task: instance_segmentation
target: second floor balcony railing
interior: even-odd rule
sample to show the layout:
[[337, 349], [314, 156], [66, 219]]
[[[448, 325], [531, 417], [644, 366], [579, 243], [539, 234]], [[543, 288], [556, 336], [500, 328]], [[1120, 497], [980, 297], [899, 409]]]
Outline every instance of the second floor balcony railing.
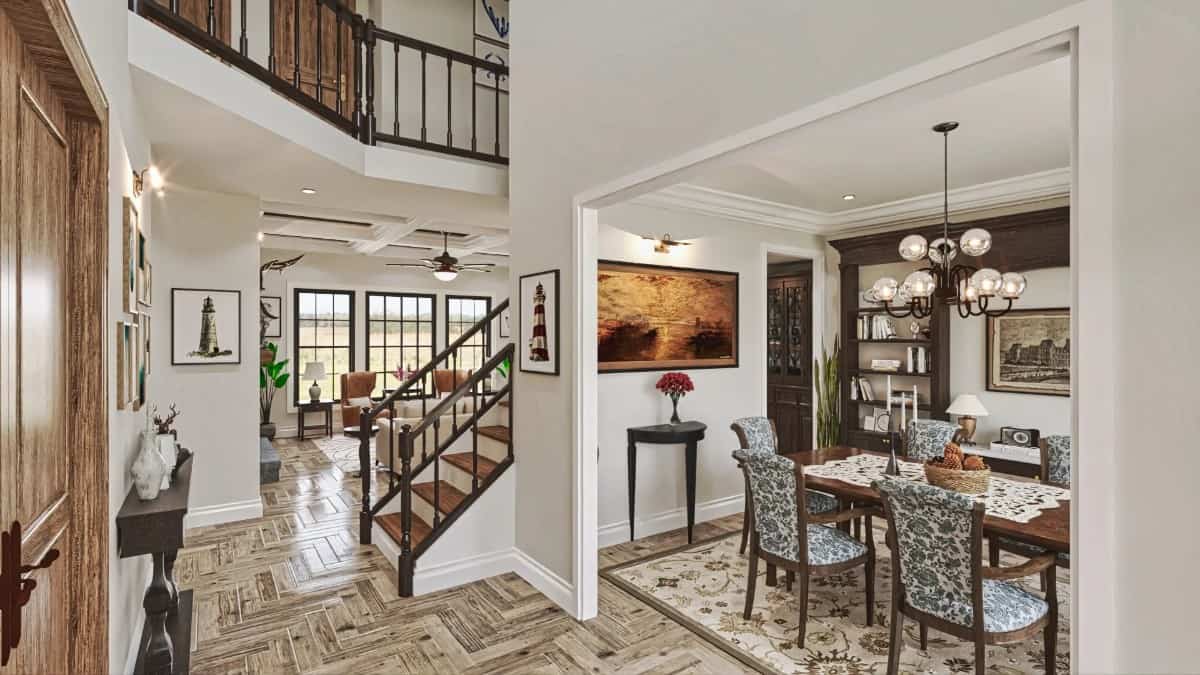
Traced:
[[130, 0], [130, 9], [272, 87], [276, 91], [367, 144], [388, 143], [507, 165], [508, 66], [386, 30], [337, 0]]

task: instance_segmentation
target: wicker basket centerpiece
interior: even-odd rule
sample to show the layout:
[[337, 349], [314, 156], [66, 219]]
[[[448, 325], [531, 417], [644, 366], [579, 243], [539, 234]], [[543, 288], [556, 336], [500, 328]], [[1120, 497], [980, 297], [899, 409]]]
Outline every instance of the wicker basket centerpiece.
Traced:
[[943, 457], [931, 459], [924, 464], [924, 471], [927, 481], [935, 486], [965, 494], [982, 494], [987, 492], [990, 479], [990, 469], [979, 456], [969, 455], [964, 456], [961, 447], [954, 443], [948, 443], [945, 447]]

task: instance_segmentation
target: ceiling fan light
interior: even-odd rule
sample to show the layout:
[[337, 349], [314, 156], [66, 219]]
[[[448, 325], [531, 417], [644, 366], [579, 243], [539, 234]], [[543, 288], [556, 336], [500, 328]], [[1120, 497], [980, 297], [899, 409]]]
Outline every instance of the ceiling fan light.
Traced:
[[912, 234], [903, 238], [899, 246], [899, 253], [903, 259], [912, 262], [918, 261], [925, 257], [928, 251], [928, 242], [924, 237], [918, 234]]
[[457, 278], [458, 272], [452, 269], [437, 269], [433, 271], [433, 274], [438, 281], [448, 282], [452, 281]]

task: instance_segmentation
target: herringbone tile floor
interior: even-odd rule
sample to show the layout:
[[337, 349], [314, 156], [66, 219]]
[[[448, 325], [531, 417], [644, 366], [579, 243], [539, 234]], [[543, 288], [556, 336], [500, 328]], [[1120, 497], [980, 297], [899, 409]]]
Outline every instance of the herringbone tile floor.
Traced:
[[[357, 545], [358, 480], [342, 473], [310, 441], [278, 440], [283, 463], [280, 482], [262, 487], [264, 518], [190, 531], [175, 568], [180, 589], [194, 589], [192, 673], [200, 673], [673, 673], [734, 673], [745, 668], [664, 616], [601, 579], [598, 618], [584, 623], [576, 622], [518, 576], [510, 574], [417, 598], [398, 598], [395, 573], [375, 547]], [[601, 554], [601, 567], [683, 545], [683, 530], [605, 549]], [[740, 515], [696, 526], [697, 539], [740, 528]]]

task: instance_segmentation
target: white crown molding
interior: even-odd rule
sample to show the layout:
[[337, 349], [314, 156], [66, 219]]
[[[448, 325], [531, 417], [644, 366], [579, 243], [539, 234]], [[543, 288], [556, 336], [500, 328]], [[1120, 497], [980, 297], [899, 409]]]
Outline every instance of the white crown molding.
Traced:
[[[867, 229], [893, 227], [939, 216], [942, 210], [943, 194], [939, 192], [838, 212], [823, 212], [689, 184], [680, 184], [633, 199], [633, 203], [663, 209], [835, 237], [847, 236]], [[951, 212], [957, 216], [1002, 207], [1021, 206], [1070, 195], [1070, 168], [1062, 168], [950, 190]]]

